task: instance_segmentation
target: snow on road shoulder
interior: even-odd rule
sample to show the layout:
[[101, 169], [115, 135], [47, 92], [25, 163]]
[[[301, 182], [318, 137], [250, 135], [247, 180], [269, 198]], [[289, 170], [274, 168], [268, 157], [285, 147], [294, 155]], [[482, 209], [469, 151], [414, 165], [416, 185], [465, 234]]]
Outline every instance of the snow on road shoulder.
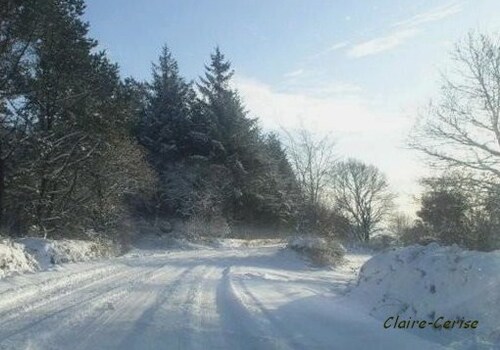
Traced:
[[[233, 266], [224, 270], [223, 277], [225, 284], [224, 298], [235, 320], [259, 334], [271, 344], [268, 348], [275, 349], [325, 349], [329, 348], [350, 349], [440, 349], [439, 344], [408, 333], [392, 330], [384, 330], [380, 321], [367, 314], [365, 310], [344, 296], [345, 289], [355, 277], [359, 268], [370, 256], [365, 254], [353, 254], [347, 253], [343, 264], [328, 268], [315, 268], [302, 264], [300, 268], [287, 269], [287, 265], [268, 264], [260, 266]], [[280, 254], [280, 259], [289, 261], [290, 266], [302, 260], [295, 254]]]
[[0, 241], [0, 278], [2, 278], [16, 273], [33, 272], [39, 270], [45, 270], [56, 264], [88, 261], [103, 257], [115, 256], [118, 252], [109, 245], [98, 243], [94, 241], [74, 240], [53, 240], [38, 238], [22, 238], [17, 240], [5, 239]]
[[14, 272], [21, 272], [34, 271], [37, 267], [37, 263], [31, 255], [27, 254], [25, 250], [23, 245], [9, 240], [0, 240], [0, 279]]
[[485, 349], [494, 344], [500, 344], [500, 255], [500, 251], [490, 253], [467, 251], [456, 246], [442, 247], [434, 243], [427, 246], [412, 246], [394, 250], [372, 257], [361, 269], [357, 286], [350, 292], [349, 298], [367, 308], [372, 316], [382, 320], [399, 315], [401, 320], [420, 320], [433, 321], [440, 317], [451, 320], [462, 319], [479, 321], [478, 329], [426, 330], [415, 330], [413, 332], [449, 344], [456, 341], [459, 348], [480, 348], [478, 344], [486, 342]]

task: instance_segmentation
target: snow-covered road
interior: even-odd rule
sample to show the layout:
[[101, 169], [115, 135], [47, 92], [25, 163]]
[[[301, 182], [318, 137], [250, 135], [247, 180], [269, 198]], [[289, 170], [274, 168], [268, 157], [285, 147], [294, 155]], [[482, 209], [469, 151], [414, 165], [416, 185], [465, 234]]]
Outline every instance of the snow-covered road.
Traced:
[[350, 255], [351, 264], [334, 270], [312, 268], [294, 254], [277, 246], [260, 247], [229, 247], [166, 252], [139, 251], [120, 258], [90, 263], [68, 264], [55, 270], [6, 278], [0, 282], [0, 349], [349, 349], [439, 349], [437, 345], [400, 330], [385, 330], [380, 321], [369, 316], [343, 296], [347, 284], [355, 278], [355, 270], [367, 257]]

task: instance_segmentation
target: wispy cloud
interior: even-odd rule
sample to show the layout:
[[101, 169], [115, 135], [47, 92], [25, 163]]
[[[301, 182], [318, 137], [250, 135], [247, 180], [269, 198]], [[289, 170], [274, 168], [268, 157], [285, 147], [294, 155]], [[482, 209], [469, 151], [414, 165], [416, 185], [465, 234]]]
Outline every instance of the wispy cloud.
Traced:
[[293, 71], [285, 73], [284, 76], [286, 78], [292, 78], [297, 77], [303, 74], [304, 72], [304, 70], [302, 69], [298, 69]]
[[349, 42], [347, 41], [342, 41], [344, 42], [340, 42], [333, 45], [326, 50], [324, 51], [329, 52], [330, 52], [338, 50], [345, 47], [349, 45]]
[[418, 34], [419, 30], [415, 28], [408, 28], [400, 31], [396, 31], [386, 36], [376, 38], [356, 45], [350, 48], [347, 52], [348, 56], [357, 58], [375, 54], [392, 49], [400, 45], [410, 38], [414, 37]]
[[430, 10], [420, 14], [418, 14], [408, 19], [396, 23], [393, 25], [397, 27], [406, 26], [417, 26], [425, 23], [437, 21], [458, 13], [462, 11], [462, 4], [460, 3], [453, 2], [442, 6], [436, 7]]
[[402, 44], [411, 38], [416, 36], [421, 31], [419, 27], [426, 23], [435, 22], [446, 18], [462, 11], [462, 4], [457, 2], [452, 2], [445, 5], [439, 6], [425, 12], [416, 15], [405, 20], [394, 23], [391, 27], [394, 28], [392, 32], [386, 35], [368, 40], [352, 46], [347, 52], [348, 56], [356, 58], [377, 54], [394, 48]]
[[327, 48], [317, 53], [311, 55], [307, 58], [312, 59], [317, 58], [326, 54], [342, 49], [346, 47], [350, 44], [348, 41], [341, 41], [343, 42], [338, 42]]
[[329, 82], [321, 79], [314, 79], [296, 81], [286, 81], [280, 86], [279, 91], [289, 94], [295, 94], [299, 92], [304, 95], [311, 97], [321, 98], [330, 97], [334, 97], [346, 99], [356, 99], [362, 92], [362, 88], [359, 86], [348, 82], [336, 81]]

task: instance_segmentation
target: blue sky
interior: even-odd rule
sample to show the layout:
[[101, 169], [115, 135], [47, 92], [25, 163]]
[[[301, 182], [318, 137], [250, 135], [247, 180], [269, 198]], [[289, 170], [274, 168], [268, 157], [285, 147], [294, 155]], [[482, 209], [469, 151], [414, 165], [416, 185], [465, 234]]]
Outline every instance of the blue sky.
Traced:
[[86, 19], [91, 23], [91, 34], [120, 66], [122, 75], [143, 79], [149, 79], [152, 62], [156, 60], [162, 46], [167, 43], [178, 61], [181, 73], [189, 79], [195, 79], [201, 74], [214, 46], [218, 44], [236, 69], [235, 84], [245, 99], [247, 108], [255, 116], [259, 116], [264, 129], [292, 128], [302, 125], [316, 132], [328, 132], [336, 139], [340, 156], [352, 156], [377, 165], [388, 175], [395, 190], [401, 194], [400, 203], [409, 211], [412, 207], [412, 195], [419, 191], [415, 179], [428, 173], [418, 156], [405, 148], [405, 139], [419, 110], [439, 89], [439, 72], [449, 69], [449, 53], [454, 43], [472, 29], [500, 33], [500, 0], [436, 0], [432, 1], [388, 0], [371, 1], [325, 0], [146, 0], [87, 0]]

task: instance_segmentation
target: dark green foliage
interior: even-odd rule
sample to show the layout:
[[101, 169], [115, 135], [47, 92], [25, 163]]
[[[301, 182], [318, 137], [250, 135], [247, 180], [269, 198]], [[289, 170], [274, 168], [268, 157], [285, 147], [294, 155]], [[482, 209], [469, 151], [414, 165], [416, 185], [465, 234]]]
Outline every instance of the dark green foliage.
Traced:
[[147, 84], [146, 104], [144, 114], [140, 124], [139, 140], [147, 149], [151, 164], [159, 171], [170, 162], [177, 160], [187, 155], [189, 150], [188, 134], [192, 130], [191, 119], [191, 105], [194, 99], [194, 93], [190, 86], [179, 74], [177, 63], [165, 45], [158, 64], [153, 65], [153, 79], [151, 84]]
[[276, 135], [266, 135], [259, 129], [256, 119], [249, 116], [237, 91], [231, 87], [232, 67], [217, 47], [196, 89], [180, 75], [177, 63], [168, 48], [164, 47], [157, 64], [153, 65], [151, 82], [138, 82], [130, 78], [121, 80], [117, 66], [108, 60], [104, 52], [96, 52], [97, 42], [88, 36], [89, 25], [82, 20], [85, 5], [83, 0], [14, 1], [3, 0], [0, 13], [0, 222], [13, 233], [25, 233], [32, 229], [37, 233], [66, 236], [90, 228], [110, 231], [120, 221], [134, 215], [148, 215], [156, 219], [177, 218], [198, 223], [208, 222], [217, 231], [219, 226], [229, 233], [229, 224], [291, 228], [297, 215], [298, 186], [282, 145]]
[[294, 213], [293, 195], [296, 188], [292, 171], [279, 140], [275, 135], [264, 136], [257, 126], [257, 120], [249, 117], [237, 92], [230, 87], [230, 80], [233, 74], [230, 64], [217, 47], [211, 57], [211, 63], [207, 66], [205, 75], [198, 86], [202, 96], [200, 103], [202, 112], [208, 122], [208, 130], [215, 146], [211, 155], [211, 160], [226, 167], [231, 172], [232, 191], [223, 209], [225, 215], [236, 221], [248, 223], [263, 223], [277, 226], [281, 223], [290, 223]]
[[459, 173], [452, 173], [441, 177], [424, 179], [422, 183], [426, 188], [421, 199], [421, 208], [417, 213], [419, 218], [412, 227], [406, 228], [401, 236], [404, 243], [426, 242], [434, 240], [444, 244], [457, 244], [471, 249], [482, 250], [492, 250], [500, 248], [500, 237], [498, 233], [500, 228], [499, 216], [500, 217], [499, 185], [484, 179], [478, 181], [472, 177]]
[[191, 87], [179, 74], [177, 64], [168, 49], [164, 48], [158, 64], [153, 66], [153, 78], [151, 83], [146, 85], [146, 103], [137, 138], [148, 149], [148, 158], [158, 174], [159, 184], [150, 213], [156, 216], [173, 216], [187, 219], [194, 216], [198, 220], [210, 221], [217, 217], [222, 217], [234, 224], [275, 225], [291, 225], [295, 214], [294, 204], [297, 188], [292, 170], [277, 135], [264, 135], [257, 126], [257, 120], [249, 117], [237, 92], [229, 86], [233, 72], [230, 65], [218, 47], [212, 55], [204, 76], [197, 85], [199, 92], [197, 96]]
[[417, 213], [418, 217], [431, 228], [435, 235], [445, 244], [458, 243], [464, 243], [465, 237], [469, 229], [469, 224], [467, 214], [471, 206], [465, 194], [456, 187], [440, 184], [428, 179], [428, 186], [431, 186], [430, 190], [423, 195], [421, 199], [421, 208]]
[[109, 62], [104, 53], [95, 53], [96, 42], [87, 36], [88, 25], [81, 20], [85, 2], [77, 0], [55, 1], [34, 2], [18, 2], [27, 12], [34, 11], [38, 15], [30, 31], [29, 41], [20, 35], [16, 40], [29, 46], [27, 58], [23, 62], [27, 70], [17, 72], [23, 75], [23, 89], [10, 88], [10, 96], [15, 96], [3, 112], [9, 119], [7, 125], [18, 142], [11, 145], [10, 157], [5, 167], [5, 204], [11, 230], [25, 232], [30, 228], [55, 235], [64, 230], [66, 235], [90, 228], [107, 228], [115, 222], [122, 211], [125, 198], [140, 189], [152, 177], [142, 159], [142, 152], [132, 140], [130, 133], [133, 129], [134, 115], [133, 105], [128, 101], [129, 89], [119, 78], [117, 66]]

